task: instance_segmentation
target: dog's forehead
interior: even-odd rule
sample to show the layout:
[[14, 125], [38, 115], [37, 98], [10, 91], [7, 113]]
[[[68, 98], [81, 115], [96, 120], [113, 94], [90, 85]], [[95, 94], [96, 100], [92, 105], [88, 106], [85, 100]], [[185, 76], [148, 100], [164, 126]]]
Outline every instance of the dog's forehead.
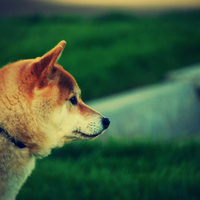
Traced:
[[80, 94], [80, 90], [74, 78], [70, 73], [66, 71], [62, 68], [59, 67], [60, 73], [61, 71], [60, 75], [59, 86], [61, 88], [62, 92], [65, 92], [72, 93], [72, 92], [76, 94]]

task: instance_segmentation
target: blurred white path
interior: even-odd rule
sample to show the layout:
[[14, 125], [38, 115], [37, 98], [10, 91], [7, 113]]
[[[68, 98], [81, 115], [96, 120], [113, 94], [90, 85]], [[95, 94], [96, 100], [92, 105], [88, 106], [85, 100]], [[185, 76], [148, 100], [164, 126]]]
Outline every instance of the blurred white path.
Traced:
[[180, 136], [187, 134], [193, 134], [200, 133], [200, 65], [195, 66], [172, 72], [167, 75], [168, 79], [167, 81], [160, 84], [154, 85], [115, 95], [98, 100], [95, 100], [88, 103], [91, 107], [97, 110], [110, 119], [111, 123], [109, 129], [98, 139], [103, 140], [111, 137], [119, 139], [132, 139], [136, 137], [161, 137], [170, 138]]

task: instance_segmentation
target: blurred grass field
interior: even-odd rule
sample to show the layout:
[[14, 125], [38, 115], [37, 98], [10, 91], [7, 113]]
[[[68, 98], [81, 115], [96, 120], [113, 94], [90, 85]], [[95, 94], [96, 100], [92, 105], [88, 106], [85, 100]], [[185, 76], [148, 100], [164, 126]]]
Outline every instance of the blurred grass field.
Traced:
[[54, 150], [51, 156], [38, 161], [35, 169], [23, 187], [18, 196], [17, 200], [23, 200], [27, 199], [32, 200], [56, 200], [54, 199], [70, 200], [74, 199], [79, 200], [87, 199], [88, 200], [100, 200], [104, 199], [109, 200], [128, 200], [132, 199], [137, 200], [153, 200], [157, 199], [162, 200], [198, 200], [200, 196], [200, 143], [193, 140], [166, 142], [154, 142], [146, 140], [147, 141], [121, 142], [108, 142], [107, 145], [94, 141], [68, 144], [64, 148]]
[[[200, 62], [200, 13], [196, 12], [192, 13], [183, 13], [148, 17], [136, 17], [118, 13], [113, 13], [90, 19], [85, 19], [74, 16], [45, 17], [40, 15], [0, 19], [0, 65], [3, 66], [8, 63], [21, 59], [34, 58], [42, 55], [63, 39], [68, 43], [59, 63], [75, 77], [82, 90], [83, 101], [104, 96], [141, 86], [162, 81], [166, 72], [175, 69]], [[180, 139], [180, 141], [168, 141], [162, 142], [150, 141], [110, 142], [103, 144], [97, 141], [72, 143], [67, 145], [63, 148], [54, 150], [51, 156], [37, 161], [36, 168], [21, 190], [17, 198], [19, 200], [27, 199], [31, 200], [80, 199], [114, 199], [153, 200], [157, 199], [168, 200], [197, 200], [200, 196], [200, 145], [196, 140], [187, 141]]]
[[136, 17], [124, 14], [117, 13], [113, 13], [89, 19], [72, 16], [48, 17], [37, 15], [26, 17], [20, 17], [4, 19], [0, 19], [0, 25], [1, 29], [0, 34], [0, 66], [20, 59], [33, 58], [41, 56], [57, 44], [60, 40], [64, 39], [68, 43], [59, 63], [75, 77], [82, 90], [83, 100], [88, 100], [93, 98], [97, 98], [141, 86], [161, 81], [167, 71], [198, 63], [200, 60], [199, 54], [200, 50], [200, 12], [185, 12], [187, 13], [171, 14], [149, 18], [145, 17]]

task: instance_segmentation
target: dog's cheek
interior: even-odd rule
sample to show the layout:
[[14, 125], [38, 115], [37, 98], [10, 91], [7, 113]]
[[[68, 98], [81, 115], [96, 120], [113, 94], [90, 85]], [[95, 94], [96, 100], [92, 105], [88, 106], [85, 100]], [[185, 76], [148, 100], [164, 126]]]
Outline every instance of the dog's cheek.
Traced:
[[55, 109], [52, 116], [51, 123], [55, 125], [55, 127], [59, 128], [64, 122], [68, 117], [69, 114], [67, 108], [66, 109], [66, 104], [63, 104], [62, 106]]

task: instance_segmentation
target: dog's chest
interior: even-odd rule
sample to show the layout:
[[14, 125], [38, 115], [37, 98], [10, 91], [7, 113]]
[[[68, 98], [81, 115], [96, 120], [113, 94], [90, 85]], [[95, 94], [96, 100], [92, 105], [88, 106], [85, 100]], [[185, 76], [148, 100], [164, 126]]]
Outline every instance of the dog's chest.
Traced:
[[[28, 176], [29, 176], [35, 165], [35, 157], [31, 156], [28, 150], [28, 148], [20, 149], [12, 144], [9, 143], [9, 144], [4, 141], [4, 142], [0, 148], [0, 196], [5, 198], [3, 199], [14, 199], [23, 184]], [[2, 141], [0, 139], [0, 146]]]

